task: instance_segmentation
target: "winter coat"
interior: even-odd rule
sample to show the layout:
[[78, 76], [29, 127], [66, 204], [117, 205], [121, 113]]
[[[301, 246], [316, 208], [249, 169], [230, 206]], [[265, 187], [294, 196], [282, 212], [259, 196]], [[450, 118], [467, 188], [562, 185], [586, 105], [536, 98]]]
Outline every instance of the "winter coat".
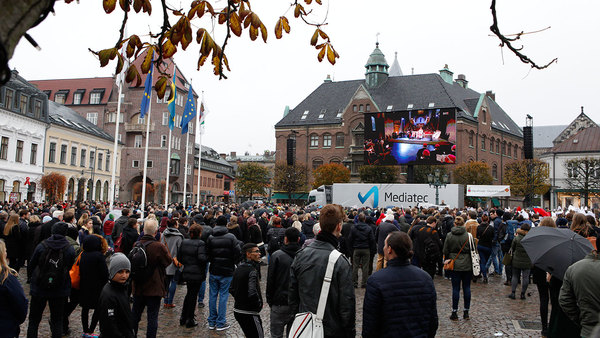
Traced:
[[17, 260], [20, 256], [20, 248], [22, 244], [22, 234], [20, 229], [19, 224], [15, 224], [12, 228], [7, 236], [2, 235], [6, 245], [7, 258], [12, 261]]
[[219, 276], [229, 277], [232, 276], [235, 268], [235, 264], [240, 261], [241, 253], [240, 243], [234, 235], [229, 233], [225, 226], [215, 226], [212, 235], [208, 238], [207, 245], [207, 251], [210, 263], [209, 269], [210, 273]]
[[[330, 253], [335, 249], [336, 238], [332, 234], [322, 231], [311, 244], [298, 252], [291, 266], [290, 273], [289, 295], [288, 299], [291, 313], [309, 312], [316, 313], [317, 307]], [[352, 285], [352, 268], [349, 261], [344, 257], [340, 257], [335, 264], [323, 321], [324, 335], [334, 337], [355, 337], [355, 294]]]
[[250, 312], [258, 315], [263, 305], [262, 295], [260, 287], [260, 264], [253, 261], [246, 261], [242, 263], [235, 269], [230, 287], [229, 292], [234, 298], [234, 312], [238, 312], [247, 314]]
[[103, 230], [105, 235], [107, 236], [111, 236], [115, 223], [114, 221], [109, 219], [104, 223]]
[[27, 247], [26, 252], [26, 258], [29, 259], [35, 248], [34, 244], [34, 240], [36, 229], [41, 226], [41, 222], [30, 222], [28, 225], [27, 237], [28, 239], [26, 246]]
[[172, 263], [172, 258], [164, 245], [156, 240], [154, 236], [150, 235], [143, 235], [140, 241], [143, 244], [147, 242], [152, 242], [146, 246], [147, 264], [153, 271], [152, 277], [139, 283], [134, 280], [132, 285], [133, 295], [136, 296], [153, 296], [164, 297], [166, 294], [165, 278], [166, 272], [166, 267]]
[[17, 277], [9, 273], [7, 279], [2, 283], [0, 283], [0, 331], [4, 337], [18, 337], [20, 330], [19, 325], [25, 321], [28, 307], [28, 301], [24, 293], [23, 288], [19, 282]]
[[122, 253], [126, 255], [128, 255], [131, 250], [132, 249], [134, 244], [138, 239], [139, 235], [137, 229], [134, 228], [129, 226], [127, 226], [123, 229], [121, 237], [121, 244], [120, 248]]
[[201, 282], [206, 280], [206, 264], [208, 260], [206, 252], [206, 245], [201, 239], [184, 239], [181, 244], [178, 254], [179, 254], [178, 260], [183, 264], [183, 280], [187, 282]]
[[434, 337], [438, 327], [438, 319], [436, 303], [436, 291], [432, 279], [426, 272], [411, 264], [408, 260], [402, 261], [398, 258], [389, 260], [386, 268], [373, 273], [368, 279], [366, 289], [363, 308], [363, 337], [398, 337], [400, 333], [405, 337]]
[[513, 241], [511, 245], [512, 253], [512, 262], [511, 264], [513, 268], [524, 269], [529, 269], [532, 267], [532, 263], [527, 253], [521, 243], [521, 241], [527, 233], [519, 228], [517, 231], [517, 235]]
[[237, 223], [235, 224], [228, 224], [227, 226], [228, 232], [234, 235], [238, 240], [243, 242], [243, 235], [240, 227]]
[[360, 222], [352, 227], [349, 237], [348, 242], [350, 249], [370, 249], [370, 251], [374, 253], [376, 250], [375, 237], [372, 231], [370, 226], [365, 223]]
[[104, 285], [101, 293], [97, 309], [99, 316], [100, 337], [105, 338], [121, 337], [126, 338], [131, 338], [135, 337], [133, 322], [134, 321], [127, 292], [127, 284], [122, 284], [112, 281], [110, 281]]
[[[42, 243], [38, 244], [33, 253], [30, 261], [32, 274], [30, 288], [30, 294], [33, 296], [49, 298], [55, 298], [66, 297], [70, 295], [71, 287], [71, 282], [69, 272], [76, 258], [74, 249], [63, 235], [54, 234]], [[55, 289], [47, 290], [42, 288], [39, 284], [38, 277], [39, 279], [41, 265], [47, 263], [42, 261], [45, 257], [46, 249], [47, 249], [44, 243], [48, 246], [48, 249], [63, 250], [63, 255], [65, 272], [62, 285]]]
[[283, 245], [284, 238], [286, 229], [281, 227], [273, 227], [268, 230], [267, 235], [267, 237], [268, 251], [271, 256], [275, 251], [279, 250], [281, 245]]
[[410, 225], [407, 221], [405, 216], [400, 216], [402, 217], [399, 217], [398, 223], [401, 231], [408, 233], [409, 229], [410, 229]]
[[112, 230], [111, 235], [113, 242], [117, 242], [116, 241], [123, 230], [127, 225], [128, 223], [129, 217], [127, 216], [120, 216], [115, 222], [114, 226]]
[[85, 308], [96, 309], [101, 292], [108, 279], [108, 268], [102, 251], [101, 240], [98, 236], [91, 235], [86, 237], [82, 245], [83, 250], [80, 261], [80, 305]]
[[[454, 226], [451, 231], [447, 236], [443, 248], [443, 252], [445, 259], [453, 259], [458, 256], [454, 263], [454, 271], [472, 271], [472, 263], [468, 240], [468, 235], [465, 226]], [[458, 254], [460, 250], [460, 256]]]
[[398, 230], [394, 224], [386, 221], [387, 222], [381, 222], [377, 229], [376, 233], [377, 247], [377, 253], [381, 255], [383, 255], [383, 250], [385, 239], [388, 235], [390, 233]]
[[341, 231], [341, 235], [338, 239], [339, 243], [339, 251], [347, 257], [351, 257], [353, 249], [350, 245], [349, 240], [350, 234], [354, 224], [354, 223], [350, 221], [343, 224], [342, 227]]
[[574, 322], [581, 326], [581, 337], [587, 337], [591, 336], [592, 331], [599, 321], [600, 307], [600, 294], [598, 291], [598, 282], [600, 279], [600, 261], [597, 253], [590, 253], [583, 259], [575, 263], [568, 268], [565, 274], [559, 297], [559, 303], [565, 314]]
[[479, 241], [478, 244], [479, 245], [486, 247], [491, 248], [493, 244], [494, 233], [494, 229], [493, 226], [487, 223], [483, 223], [478, 226], [477, 231], [477, 236], [476, 236]]
[[249, 239], [249, 243], [253, 243], [258, 245], [262, 242], [264, 245], [263, 238], [260, 227], [256, 224], [253, 225], [251, 225], [248, 229]]
[[442, 243], [437, 230], [435, 228], [428, 226], [424, 226], [415, 231], [415, 241], [417, 245], [413, 245], [416, 247], [415, 252], [422, 267], [423, 266], [434, 266], [440, 260], [442, 248]]
[[302, 228], [301, 233], [303, 233], [306, 237], [308, 239], [314, 238], [315, 236], [313, 230], [315, 222], [311, 219], [309, 219], [302, 222]]
[[290, 270], [294, 258], [301, 246], [297, 243], [289, 243], [291, 244], [285, 245], [271, 256], [268, 270], [266, 290], [266, 294], [265, 294], [267, 302], [270, 306], [277, 305], [288, 305]]
[[[167, 248], [171, 257], [179, 259], [178, 250], [181, 244], [184, 239], [184, 237], [178, 229], [173, 227], [168, 227], [163, 231], [160, 242], [164, 244]], [[177, 269], [173, 262], [167, 266], [166, 270], [166, 274], [170, 276], [174, 275]]]

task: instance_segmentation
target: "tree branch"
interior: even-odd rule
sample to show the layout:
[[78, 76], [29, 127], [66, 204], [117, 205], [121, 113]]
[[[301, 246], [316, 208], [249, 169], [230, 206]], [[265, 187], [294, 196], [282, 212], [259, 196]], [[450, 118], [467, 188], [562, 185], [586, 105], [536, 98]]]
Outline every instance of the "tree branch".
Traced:
[[528, 64], [532, 67], [540, 70], [548, 67], [553, 63], [557, 62], [557, 58], [555, 58], [548, 63], [542, 66], [537, 64], [527, 56], [521, 52], [524, 46], [518, 47], [513, 46], [512, 43], [520, 39], [521, 35], [527, 34], [523, 32], [518, 33], [514, 38], [509, 38], [501, 33], [498, 26], [497, 16], [496, 9], [496, 0], [492, 0], [490, 9], [492, 13], [493, 23], [490, 29], [501, 41], [500, 46], [503, 47], [505, 46], [517, 56], [523, 63]]

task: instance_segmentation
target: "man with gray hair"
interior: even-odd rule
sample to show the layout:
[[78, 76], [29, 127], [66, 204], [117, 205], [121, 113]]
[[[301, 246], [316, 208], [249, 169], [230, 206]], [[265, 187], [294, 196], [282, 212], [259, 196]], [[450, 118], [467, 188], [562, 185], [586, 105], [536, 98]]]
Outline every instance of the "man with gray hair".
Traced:
[[[144, 223], [144, 234], [140, 240], [134, 244], [134, 248], [130, 251], [129, 256], [131, 263], [131, 270], [134, 275], [132, 288], [134, 301], [132, 310], [134, 321], [134, 329], [137, 336], [138, 327], [144, 308], [147, 307], [147, 337], [156, 337], [158, 325], [158, 314], [160, 307], [161, 298], [166, 296], [166, 288], [165, 283], [166, 267], [171, 264], [173, 260], [164, 244], [154, 239], [158, 229], [158, 224], [155, 219], [149, 218]], [[135, 275], [137, 271], [138, 276]], [[144, 256], [145, 258], [139, 259]]]

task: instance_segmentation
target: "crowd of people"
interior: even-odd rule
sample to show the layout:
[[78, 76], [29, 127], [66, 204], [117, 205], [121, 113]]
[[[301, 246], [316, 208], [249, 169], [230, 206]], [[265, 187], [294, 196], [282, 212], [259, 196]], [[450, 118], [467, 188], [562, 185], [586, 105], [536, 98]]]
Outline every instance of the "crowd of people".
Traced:
[[[434, 337], [438, 328], [437, 292], [452, 292], [449, 320], [458, 321], [461, 290], [463, 299], [462, 320], [470, 320], [471, 282], [488, 283], [491, 276], [503, 278], [508, 298], [526, 300], [530, 279], [538, 286], [542, 335], [549, 337], [589, 337], [598, 323], [600, 308], [600, 264], [596, 250], [571, 266], [564, 277], [558, 278], [533, 265], [521, 242], [533, 227], [567, 227], [595, 245], [595, 239], [600, 233], [594, 213], [569, 212], [543, 217], [528, 210], [492, 209], [346, 208], [336, 205], [327, 205], [321, 208], [258, 204], [246, 207], [236, 204], [203, 205], [185, 208], [175, 203], [169, 208], [153, 204], [141, 207], [133, 202], [119, 205], [110, 211], [104, 203], [53, 204], [19, 202], [0, 206], [0, 331], [8, 337], [17, 337], [28, 313], [27, 337], [36, 337], [45, 308], [49, 306], [52, 337], [60, 337], [80, 329], [68, 320], [75, 309], [81, 307], [81, 333], [86, 337], [131, 337], [136, 337], [144, 309], [147, 317], [146, 337], [157, 335], [160, 307], [173, 310], [176, 290], [185, 284], [185, 296], [180, 308], [180, 325], [192, 328], [198, 326], [196, 308], [206, 306], [205, 295], [208, 286], [208, 330], [224, 331], [230, 328], [226, 314], [231, 311], [246, 337], [264, 337], [264, 331], [260, 312], [267, 302], [271, 337], [288, 337], [299, 313], [317, 313], [319, 307], [326, 307], [321, 318], [325, 337], [356, 337], [356, 288], [365, 288], [362, 329], [362, 337], [392, 337], [403, 331], [406, 336]], [[434, 278], [451, 280], [448, 290], [435, 290]], [[331, 273], [326, 271], [334, 249], [342, 253], [335, 259]], [[18, 276], [29, 284], [30, 295], [25, 295]], [[234, 309], [227, 309], [229, 295], [234, 297]], [[266, 278], [266, 290], [260, 290], [262, 278]], [[333, 274], [323, 287], [326, 272]]]

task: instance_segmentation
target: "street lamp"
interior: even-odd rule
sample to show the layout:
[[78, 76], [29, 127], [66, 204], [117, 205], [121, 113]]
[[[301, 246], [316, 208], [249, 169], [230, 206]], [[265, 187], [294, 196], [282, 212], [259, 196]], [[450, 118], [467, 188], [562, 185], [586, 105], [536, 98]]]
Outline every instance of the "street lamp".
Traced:
[[430, 187], [435, 187], [436, 191], [435, 200], [435, 204], [439, 206], [439, 188], [443, 186], [444, 187], [445, 187], [449, 180], [449, 176], [447, 173], [441, 174], [441, 173], [439, 169], [435, 169], [434, 172], [427, 175], [428, 181]]

